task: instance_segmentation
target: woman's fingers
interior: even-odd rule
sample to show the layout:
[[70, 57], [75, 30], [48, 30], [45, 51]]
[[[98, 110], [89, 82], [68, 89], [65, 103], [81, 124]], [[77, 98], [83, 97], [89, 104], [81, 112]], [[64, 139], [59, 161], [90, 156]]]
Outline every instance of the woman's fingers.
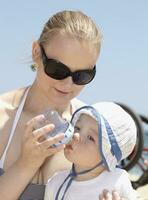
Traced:
[[64, 134], [62, 133], [61, 133], [57, 134], [57, 135], [53, 137], [49, 137], [49, 138], [40, 143], [40, 146], [42, 146], [46, 148], [46, 149], [50, 148], [53, 144], [55, 144], [59, 142], [64, 138]]
[[49, 134], [50, 137], [50, 132], [55, 128], [54, 124], [45, 124], [45, 119], [44, 115], [40, 115], [36, 117], [35, 117], [29, 121], [28, 122], [26, 126], [25, 137], [25, 138], [32, 137], [37, 141], [41, 142], [42, 141], [46, 139], [48, 134]]
[[44, 120], [44, 115], [40, 115], [38, 116], [33, 118], [27, 122], [25, 129], [26, 131], [25, 130], [25, 135], [23, 135], [27, 138], [34, 135], [32, 135], [32, 131], [34, 131], [37, 127], [40, 122]]
[[34, 139], [35, 137], [37, 141], [38, 140], [42, 137], [47, 138], [46, 136], [49, 134], [50, 136], [50, 131], [51, 131], [55, 128], [54, 124], [49, 124], [47, 125], [46, 125], [43, 127], [33, 131], [32, 134], [33, 132]]
[[66, 147], [64, 146], [66, 145], [62, 144], [58, 146], [53, 148], [51, 147], [52, 148], [48, 148], [48, 152], [47, 156], [49, 156], [58, 152], [64, 149]]
[[64, 134], [62, 133], [57, 135], [53, 137], [47, 137], [47, 134], [51, 135], [50, 134], [50, 132], [54, 129], [54, 125], [52, 124], [45, 125], [44, 120], [45, 120], [43, 115], [40, 115], [36, 117], [27, 122], [25, 129], [25, 133], [24, 135], [22, 149], [21, 160], [28, 160], [29, 164], [30, 162], [39, 165], [42, 163], [43, 163], [44, 159], [61, 150], [64, 148], [64, 145], [60, 145], [60, 147], [51, 147], [52, 145], [57, 143], [63, 139], [64, 138]]
[[34, 149], [36, 149], [38, 153], [37, 152], [38, 156], [38, 158], [40, 154], [43, 159], [43, 157], [46, 158], [64, 149], [65, 145], [62, 144], [56, 147], [53, 147], [51, 146], [57, 143], [63, 139], [64, 138], [64, 134], [59, 134], [53, 137], [51, 137], [41, 142], [36, 141], [34, 145]]

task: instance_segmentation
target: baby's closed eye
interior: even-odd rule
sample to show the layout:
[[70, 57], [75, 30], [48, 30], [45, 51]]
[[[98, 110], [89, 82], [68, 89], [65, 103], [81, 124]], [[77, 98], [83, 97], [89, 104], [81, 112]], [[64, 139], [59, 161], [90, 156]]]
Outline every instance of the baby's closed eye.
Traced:
[[95, 139], [90, 135], [88, 135], [87, 138], [91, 141], [95, 142]]

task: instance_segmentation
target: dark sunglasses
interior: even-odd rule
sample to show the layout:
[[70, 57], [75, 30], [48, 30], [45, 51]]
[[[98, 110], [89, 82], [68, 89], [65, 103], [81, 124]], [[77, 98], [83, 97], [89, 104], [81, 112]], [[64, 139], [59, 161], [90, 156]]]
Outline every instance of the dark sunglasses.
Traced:
[[64, 64], [59, 61], [58, 61], [54, 59], [49, 59], [46, 55], [44, 48], [40, 45], [41, 49], [42, 56], [44, 68], [44, 72], [50, 77], [57, 80], [62, 80], [70, 76], [72, 77], [73, 83], [77, 84], [78, 85], [83, 85], [87, 84], [92, 81], [95, 76], [96, 72], [96, 64], [93, 68], [93, 69], [80, 70], [73, 72]]

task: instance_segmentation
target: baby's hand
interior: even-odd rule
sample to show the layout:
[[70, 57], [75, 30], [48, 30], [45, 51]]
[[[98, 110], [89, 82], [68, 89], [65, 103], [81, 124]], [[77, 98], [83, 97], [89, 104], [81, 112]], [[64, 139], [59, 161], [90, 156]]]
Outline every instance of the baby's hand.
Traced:
[[111, 193], [107, 190], [106, 189], [104, 190], [103, 191], [99, 196], [99, 200], [128, 200], [119, 196], [118, 192], [114, 191]]

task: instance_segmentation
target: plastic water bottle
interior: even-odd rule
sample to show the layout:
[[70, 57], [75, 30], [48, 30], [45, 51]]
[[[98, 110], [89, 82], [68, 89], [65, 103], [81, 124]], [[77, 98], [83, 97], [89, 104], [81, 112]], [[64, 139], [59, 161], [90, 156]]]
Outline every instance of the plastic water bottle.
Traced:
[[73, 136], [74, 132], [74, 128], [72, 124], [65, 120], [61, 118], [57, 111], [51, 109], [47, 110], [44, 114], [43, 112], [44, 118], [44, 119], [40, 121], [37, 125], [37, 128], [40, 128], [48, 124], [52, 124], [51, 123], [55, 125], [55, 128], [47, 134], [47, 138], [51, 137], [55, 137], [54, 136], [60, 133], [64, 133], [64, 138], [60, 141], [57, 143], [51, 146], [54, 146], [52, 147], [59, 146], [61, 144], [65, 144], [69, 143]]

